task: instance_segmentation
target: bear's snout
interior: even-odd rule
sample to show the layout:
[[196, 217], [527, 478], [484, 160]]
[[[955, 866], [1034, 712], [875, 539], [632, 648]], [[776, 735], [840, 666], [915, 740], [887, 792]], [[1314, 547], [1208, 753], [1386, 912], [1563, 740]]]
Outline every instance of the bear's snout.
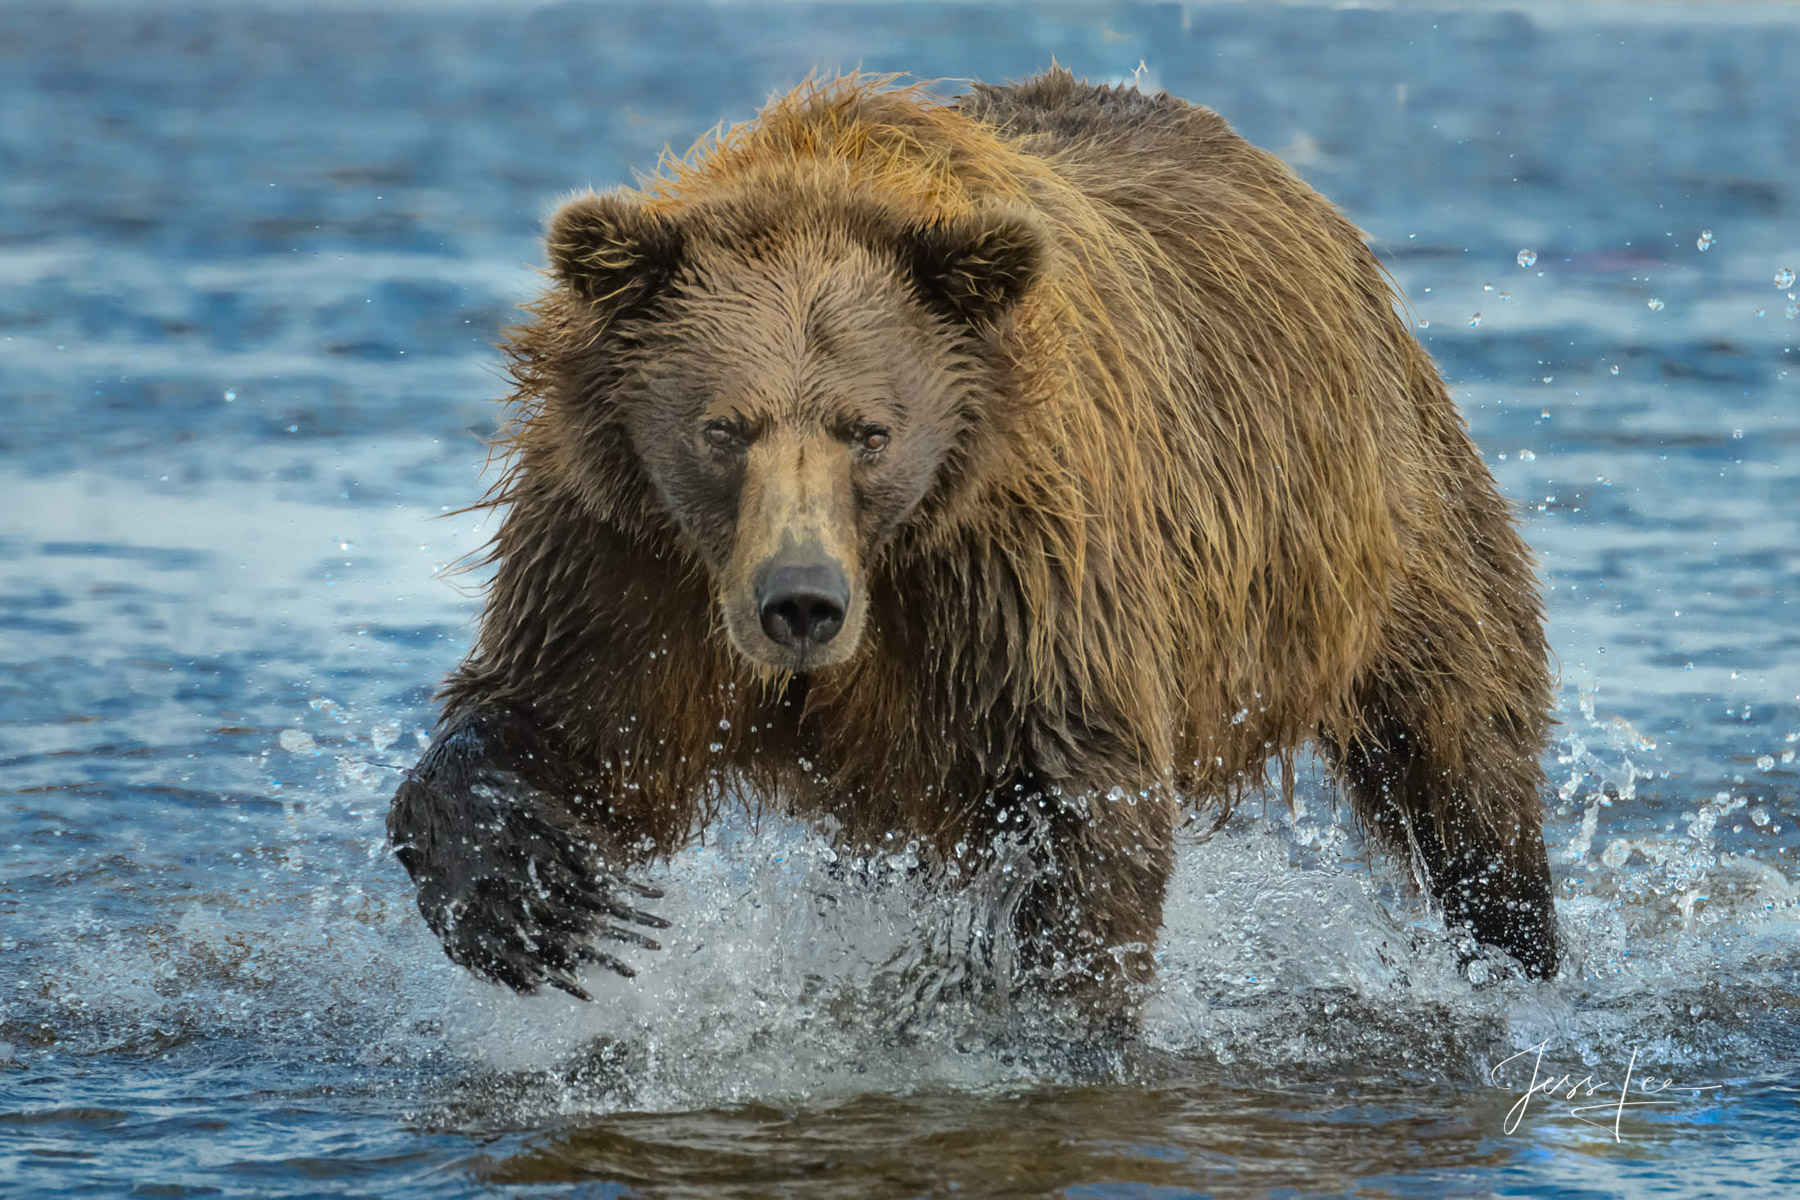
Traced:
[[859, 521], [849, 450], [835, 434], [780, 415], [765, 420], [765, 429], [749, 448], [744, 461], [736, 537], [719, 577], [719, 597], [727, 636], [735, 649], [754, 665], [786, 672], [809, 672], [841, 664], [856, 655], [868, 609], [866, 582], [860, 570]]
[[762, 629], [776, 643], [799, 652], [828, 643], [841, 630], [849, 602], [849, 582], [842, 568], [831, 562], [796, 563], [777, 560], [766, 565], [756, 574], [755, 597]]

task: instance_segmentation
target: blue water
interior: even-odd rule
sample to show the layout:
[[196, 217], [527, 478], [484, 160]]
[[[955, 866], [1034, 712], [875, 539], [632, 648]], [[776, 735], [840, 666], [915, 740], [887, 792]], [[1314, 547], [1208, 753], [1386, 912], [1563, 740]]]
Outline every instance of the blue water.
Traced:
[[[1800, 365], [1800, 318], [1776, 272], [1800, 267], [1800, 19], [1792, 7], [1546, 4], [1521, 13], [1142, 5], [617, 5], [133, 6], [10, 0], [0, 30], [0, 1194], [676, 1196], [1800, 1195]], [[1392, 269], [1542, 559], [1562, 686], [1550, 838], [1570, 963], [1554, 984], [1466, 979], [1440, 927], [1357, 842], [1314, 777], [1294, 813], [1249, 804], [1216, 839], [1184, 850], [1141, 1042], [1115, 1054], [1059, 1044], [1054, 1012], [918, 1012], [947, 936], [972, 919], [966, 898], [914, 895], [903, 863], [876, 863], [847, 885], [815, 833], [734, 825], [663, 873], [674, 936], [634, 982], [593, 979], [597, 1003], [500, 995], [442, 959], [382, 838], [387, 795], [433, 717], [428, 695], [469, 642], [480, 578], [448, 569], [491, 531], [467, 514], [494, 426], [496, 331], [534, 287], [539, 220], [568, 189], [613, 183], [818, 66], [1006, 79], [1055, 58], [1086, 75], [1164, 88], [1214, 107], [1347, 208]], [[1520, 1098], [1540, 1043], [1544, 1073], [1595, 1077], [1594, 1096]], [[1666, 1106], [1568, 1113], [1613, 1101], [1627, 1067]]]

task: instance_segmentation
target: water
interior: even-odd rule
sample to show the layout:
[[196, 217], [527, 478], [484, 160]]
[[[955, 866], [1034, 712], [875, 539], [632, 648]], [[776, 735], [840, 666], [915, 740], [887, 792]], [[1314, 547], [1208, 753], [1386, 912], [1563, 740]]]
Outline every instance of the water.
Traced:
[[[1800, 324], [1770, 282], [1800, 258], [1791, 78], [1800, 35], [1785, 8], [1548, 6], [1520, 14], [1141, 6], [378, 6], [357, 11], [14, 4], [0, 20], [0, 1014], [0, 1194], [577, 1196], [1776, 1195], [1799, 1191], [1800, 823]], [[593, 977], [596, 1003], [499, 995], [441, 958], [381, 837], [386, 798], [432, 716], [428, 694], [468, 644], [480, 579], [447, 569], [490, 532], [467, 513], [494, 421], [491, 339], [534, 285], [537, 221], [568, 188], [613, 182], [818, 65], [1004, 79], [1055, 56], [1084, 74], [1166, 87], [1214, 106], [1343, 204], [1386, 258], [1542, 557], [1563, 684], [1550, 837], [1570, 966], [1553, 985], [1463, 978], [1442, 931], [1343, 826], [1320, 779], [1303, 780], [1297, 812], [1250, 804], [1213, 840], [1184, 849], [1141, 1041], [1118, 1050], [1066, 1045], [1056, 1011], [932, 1005], [980, 899], [918, 894], [897, 862], [845, 874], [808, 830], [738, 821], [662, 874], [678, 929], [635, 982]], [[1594, 1076], [1595, 1094], [1521, 1099], [1541, 1043], [1543, 1074]], [[1667, 1106], [1568, 1113], [1612, 1102], [1626, 1070]]]

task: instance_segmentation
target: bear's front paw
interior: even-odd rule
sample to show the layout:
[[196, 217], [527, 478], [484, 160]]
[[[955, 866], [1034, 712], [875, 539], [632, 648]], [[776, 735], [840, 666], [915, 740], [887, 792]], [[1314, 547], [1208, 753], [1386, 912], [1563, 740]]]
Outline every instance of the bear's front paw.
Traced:
[[621, 877], [599, 843], [545, 819], [545, 796], [485, 787], [476, 788], [478, 798], [489, 792], [495, 811], [510, 809], [504, 820], [484, 825], [471, 838], [472, 861], [460, 875], [462, 887], [420, 885], [420, 907], [450, 957], [480, 975], [528, 994], [547, 984], [585, 1000], [590, 998], [575, 980], [584, 964], [597, 964], [628, 978], [636, 975], [633, 967], [593, 943], [607, 941], [654, 950], [661, 944], [639, 928], [666, 929], [669, 922], [636, 906], [641, 898], [656, 899], [663, 893]]
[[585, 964], [598, 964], [629, 978], [636, 973], [629, 965], [594, 944], [606, 941], [657, 950], [661, 945], [639, 929], [664, 929], [668, 922], [635, 906], [642, 898], [659, 898], [662, 893], [626, 879], [615, 865], [619, 857], [581, 812], [579, 799], [537, 789], [516, 772], [495, 763], [486, 730], [465, 726], [440, 739], [396, 794], [388, 825], [397, 856], [417, 884], [419, 909], [451, 959], [483, 977], [531, 994], [545, 984], [588, 1000], [575, 978]]

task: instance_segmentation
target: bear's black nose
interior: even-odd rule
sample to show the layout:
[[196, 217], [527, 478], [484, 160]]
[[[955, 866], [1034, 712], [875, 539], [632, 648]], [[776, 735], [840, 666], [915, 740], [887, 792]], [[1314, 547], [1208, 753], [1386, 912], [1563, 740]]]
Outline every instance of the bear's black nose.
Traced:
[[760, 573], [756, 590], [762, 628], [773, 641], [793, 649], [821, 645], [831, 640], [841, 628], [849, 600], [849, 584], [842, 570], [832, 564], [775, 565]]

